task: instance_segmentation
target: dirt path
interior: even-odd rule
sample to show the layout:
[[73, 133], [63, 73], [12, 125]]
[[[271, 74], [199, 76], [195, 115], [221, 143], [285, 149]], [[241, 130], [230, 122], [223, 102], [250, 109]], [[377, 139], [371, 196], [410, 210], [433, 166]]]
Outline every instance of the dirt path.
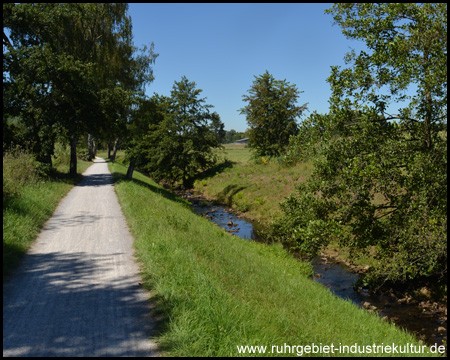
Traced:
[[150, 310], [149, 297], [139, 286], [138, 266], [134, 261], [132, 244], [133, 240], [127, 229], [126, 223], [112, 185], [112, 178], [105, 161], [97, 158], [84, 174], [86, 178], [64, 198], [15, 273], [3, 286], [3, 356], [151, 356], [156, 354], [156, 345], [149, 340], [154, 330], [154, 323], [148, 314]]

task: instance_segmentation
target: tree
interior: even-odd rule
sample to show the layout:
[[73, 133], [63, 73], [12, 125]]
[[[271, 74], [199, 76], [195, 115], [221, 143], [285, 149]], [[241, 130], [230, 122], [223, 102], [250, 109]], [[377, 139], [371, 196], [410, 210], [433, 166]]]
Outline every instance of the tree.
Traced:
[[231, 129], [230, 131], [226, 131], [225, 129], [225, 136], [224, 143], [226, 144], [233, 143], [237, 140], [241, 139], [245, 137], [246, 133], [240, 132], [235, 131], [237, 130]]
[[196, 84], [183, 76], [181, 81], [174, 83], [168, 103], [163, 97], [154, 98], [153, 103], [157, 105], [151, 110], [152, 116], [148, 111], [148, 131], [140, 135], [130, 150], [134, 157], [136, 163], [143, 164], [143, 168], [157, 181], [165, 180], [174, 183], [180, 180], [184, 188], [189, 188], [195, 175], [215, 164], [216, 159], [212, 150], [221, 146], [211, 127], [212, 114], [208, 111], [212, 106], [205, 103], [205, 98], [199, 98], [202, 89], [196, 89]]
[[129, 163], [126, 178], [131, 180], [135, 167], [145, 169], [152, 160], [157, 161], [157, 154], [159, 143], [158, 138], [154, 136], [158, 131], [161, 123], [163, 122], [168, 110], [170, 103], [170, 98], [155, 93], [150, 99], [141, 98], [132, 113], [128, 125], [128, 140], [126, 150], [126, 158]]
[[152, 173], [159, 179], [166, 179], [172, 181], [177, 181], [181, 180], [184, 188], [189, 188], [193, 177], [200, 171], [208, 168], [215, 164], [216, 159], [212, 150], [221, 146], [216, 137], [210, 128], [211, 115], [209, 109], [213, 106], [206, 104], [206, 98], [199, 98], [202, 89], [196, 89], [196, 84], [183, 76], [181, 81], [175, 83], [172, 89], [169, 108], [164, 120], [160, 125], [158, 131], [154, 131], [153, 138], [156, 143], [155, 136], [159, 138], [159, 150], [156, 154], [157, 161], [149, 164]]
[[[127, 14], [128, 4], [72, 4], [51, 3], [47, 4], [4, 4], [4, 27], [9, 28], [11, 32], [11, 42], [4, 33], [4, 43], [8, 51], [4, 54], [4, 82], [10, 89], [6, 101], [9, 111], [19, 113], [23, 122], [30, 128], [45, 128], [50, 140], [53, 133], [57, 132], [69, 139], [71, 146], [70, 174], [76, 174], [76, 145], [78, 136], [88, 133], [97, 135], [111, 127], [111, 121], [118, 117], [124, 118], [124, 113], [129, 104], [129, 98], [143, 83], [153, 80], [150, 65], [156, 56], [150, 51], [149, 55], [133, 57], [136, 50], [132, 45], [131, 21]], [[110, 105], [114, 101], [114, 110]]]
[[[12, 119], [18, 120], [15, 130], [20, 129], [21, 146], [26, 147], [34, 153], [39, 161], [51, 163], [51, 156], [53, 152], [53, 144], [55, 136], [55, 123], [51, 111], [51, 102], [47, 96], [49, 84], [42, 78], [46, 75], [38, 77], [36, 68], [44, 62], [43, 56], [37, 56], [43, 53], [42, 44], [37, 34], [38, 30], [34, 24], [41, 19], [42, 13], [35, 14], [34, 19], [30, 19], [28, 6], [18, 6], [12, 3], [3, 3], [3, 74], [4, 126], [10, 124]], [[9, 28], [11, 32], [11, 39], [6, 35], [5, 28]], [[25, 17], [29, 21], [22, 21]], [[22, 36], [28, 32], [28, 36]]]
[[290, 138], [286, 153], [283, 159], [285, 165], [291, 166], [301, 161], [313, 160], [316, 155], [320, 153], [322, 147], [326, 145], [328, 140], [330, 133], [325, 130], [330, 121], [330, 114], [319, 114], [315, 111], [300, 124], [298, 134]]
[[224, 124], [221, 120], [219, 115], [216, 111], [211, 114], [211, 122], [210, 127], [211, 131], [216, 135], [217, 140], [220, 144], [224, 143], [225, 139], [226, 132], [224, 129]]
[[[285, 243], [309, 255], [315, 254], [332, 239], [349, 248], [353, 256], [368, 255], [368, 249], [375, 250], [378, 263], [365, 275], [365, 281], [372, 284], [397, 283], [421, 284], [422, 280], [445, 285], [447, 276], [447, 174], [447, 136], [443, 131], [447, 108], [446, 86], [447, 82], [447, 51], [446, 4], [377, 4], [336, 4], [329, 11], [348, 37], [364, 40], [370, 52], [353, 53], [346, 56], [350, 68], [342, 69], [334, 66], [328, 80], [332, 89], [330, 115], [319, 119], [322, 130], [313, 132], [328, 140], [320, 148], [311, 180], [301, 185], [282, 205], [284, 220], [274, 225], [274, 233], [280, 233]], [[402, 106], [395, 115], [386, 111], [392, 102], [398, 102]], [[417, 88], [415, 95], [408, 96], [407, 87], [412, 84]]]
[[306, 109], [306, 104], [299, 106], [295, 106], [300, 93], [297, 89], [295, 85], [291, 85], [285, 80], [275, 80], [273, 76], [266, 70], [264, 74], [257, 77], [256, 76], [252, 86], [249, 90], [249, 95], [243, 95], [243, 100], [249, 104], [240, 110], [241, 114], [245, 114], [249, 128], [250, 145], [256, 152], [260, 156], [279, 156], [283, 153], [291, 135], [296, 135], [298, 128], [296, 120]]

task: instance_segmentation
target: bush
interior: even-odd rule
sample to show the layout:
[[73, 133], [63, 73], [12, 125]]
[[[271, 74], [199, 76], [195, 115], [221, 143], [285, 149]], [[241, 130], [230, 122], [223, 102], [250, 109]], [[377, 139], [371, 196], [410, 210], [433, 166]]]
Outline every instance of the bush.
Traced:
[[77, 158], [80, 160], [87, 161], [91, 161], [89, 151], [87, 148], [82, 148], [77, 150]]
[[44, 176], [45, 171], [41, 171], [39, 164], [35, 159], [33, 155], [28, 153], [20, 148], [18, 147], [9, 152], [6, 152], [3, 156], [3, 197], [19, 196], [23, 186], [29, 184], [33, 184], [41, 180]]

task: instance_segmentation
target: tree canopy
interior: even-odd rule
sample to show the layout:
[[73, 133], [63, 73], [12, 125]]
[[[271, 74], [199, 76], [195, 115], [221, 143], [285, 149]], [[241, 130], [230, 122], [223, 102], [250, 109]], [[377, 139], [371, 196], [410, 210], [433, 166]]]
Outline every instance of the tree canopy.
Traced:
[[[55, 3], [43, 4], [11, 4], [3, 4], [4, 84], [4, 105], [8, 116], [18, 116], [27, 130], [34, 151], [43, 159], [48, 161], [53, 151], [54, 137], [58, 135], [71, 140], [71, 158], [70, 173], [76, 174], [76, 138], [88, 132], [98, 135], [115, 128], [118, 119], [123, 119], [133, 97], [145, 83], [153, 79], [150, 66], [156, 57], [151, 47], [148, 54], [144, 50], [139, 56], [132, 43], [131, 20], [127, 14], [128, 4]], [[10, 40], [5, 33], [5, 28], [10, 29]]]
[[170, 97], [163, 97], [155, 94], [135, 118], [136, 124], [142, 131], [133, 131], [136, 135], [128, 150], [128, 157], [135, 161], [133, 165], [139, 166], [146, 171], [157, 181], [165, 180], [171, 182], [181, 181], [185, 188], [191, 187], [192, 178], [201, 171], [209, 168], [217, 161], [212, 150], [221, 146], [217, 133], [212, 130], [216, 128], [222, 128], [218, 114], [208, 111], [213, 106], [206, 103], [206, 98], [199, 98], [202, 90], [196, 88], [196, 83], [188, 80], [184, 75], [181, 80], [174, 83]]
[[295, 135], [298, 130], [297, 120], [306, 108], [306, 104], [299, 106], [296, 105], [300, 93], [295, 85], [291, 85], [285, 80], [277, 80], [266, 70], [265, 74], [255, 77], [253, 84], [249, 90], [247, 95], [243, 95], [243, 100], [249, 104], [240, 110], [241, 114], [245, 114], [249, 128], [249, 137], [251, 146], [259, 156], [279, 156], [283, 153], [291, 135]]
[[[378, 263], [366, 274], [365, 281], [379, 284], [400, 282], [420, 284], [420, 278], [443, 284], [447, 277], [447, 138], [445, 125], [447, 113], [447, 66], [447, 19], [446, 4], [336, 4], [329, 11], [348, 38], [365, 40], [368, 50], [356, 54], [352, 52], [346, 56], [348, 68], [333, 67], [328, 80], [331, 86], [330, 114], [320, 116], [316, 114], [293, 143], [297, 147], [292, 151], [297, 154], [306, 138], [304, 145], [311, 145], [311, 138], [321, 142], [316, 153], [314, 173], [309, 181], [299, 185], [298, 190], [283, 203], [284, 219], [273, 226], [274, 233], [280, 234], [286, 244], [306, 254], [315, 254], [333, 239], [349, 249], [354, 256], [375, 252]], [[386, 111], [393, 102], [400, 106], [397, 114], [391, 114]]]

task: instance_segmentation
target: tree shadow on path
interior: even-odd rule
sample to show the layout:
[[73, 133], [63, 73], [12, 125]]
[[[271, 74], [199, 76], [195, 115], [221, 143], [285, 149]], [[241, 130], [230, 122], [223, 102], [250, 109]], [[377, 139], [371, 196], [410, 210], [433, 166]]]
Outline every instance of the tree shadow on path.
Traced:
[[123, 255], [119, 253], [105, 254], [93, 254], [81, 252], [68, 254], [55, 252], [46, 254], [26, 254], [18, 273], [3, 285], [3, 356], [38, 356], [42, 357], [65, 356], [147, 356], [151, 354], [149, 346], [142, 343], [143, 339], [147, 340], [154, 334], [155, 324], [149, 316], [149, 304], [147, 298], [135, 295], [141, 290], [134, 276], [110, 276], [111, 264]]

